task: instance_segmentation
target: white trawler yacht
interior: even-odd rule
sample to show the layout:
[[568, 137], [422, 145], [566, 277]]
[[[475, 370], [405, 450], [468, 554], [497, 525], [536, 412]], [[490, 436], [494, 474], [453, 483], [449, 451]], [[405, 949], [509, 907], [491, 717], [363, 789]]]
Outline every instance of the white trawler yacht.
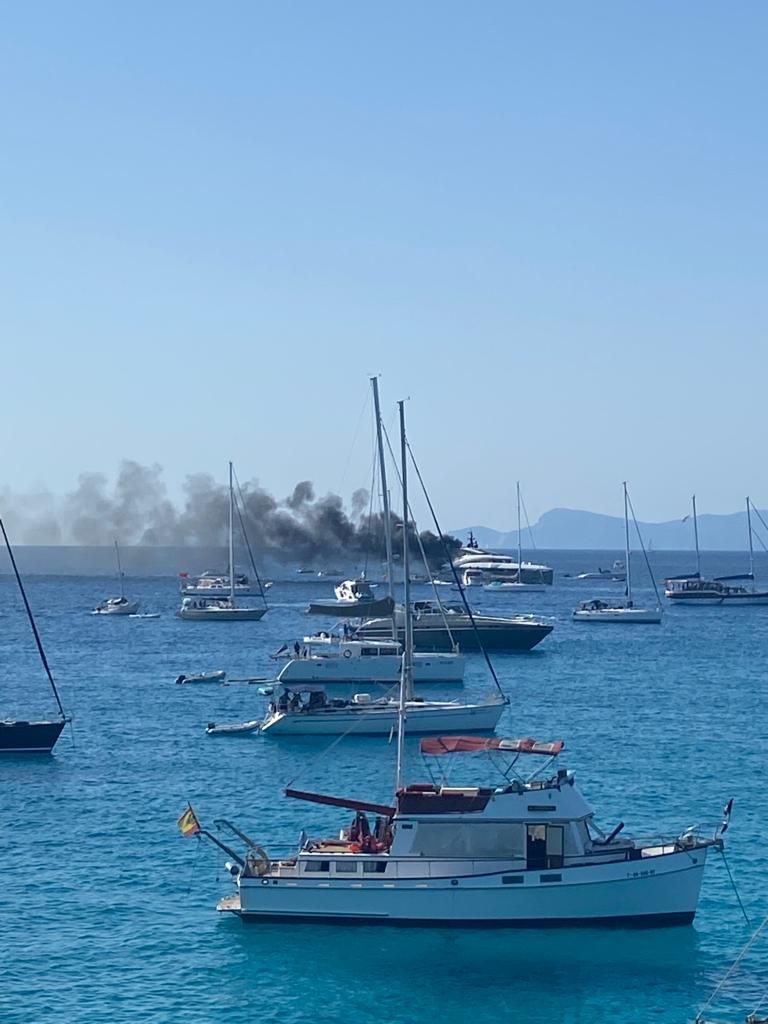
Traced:
[[181, 605], [176, 614], [181, 619], [193, 621], [259, 621], [268, 609], [262, 592], [263, 607], [244, 607], [236, 603], [236, 579], [234, 567], [234, 509], [233, 464], [229, 461], [229, 501], [228, 524], [228, 574], [229, 596], [225, 598], [213, 598], [189, 596], [183, 596]]
[[[690, 923], [695, 915], [708, 848], [721, 847], [730, 807], [722, 825], [709, 836], [692, 827], [667, 840], [658, 836], [644, 841], [625, 838], [622, 821], [605, 834], [595, 824], [592, 809], [577, 789], [573, 773], [562, 768], [545, 777], [544, 771], [563, 750], [563, 742], [452, 736], [421, 740], [422, 753], [435, 756], [487, 750], [509, 758], [497, 786], [422, 784], [404, 784], [404, 739], [411, 710], [406, 700], [412, 648], [412, 620], [406, 616], [406, 641], [397, 714], [397, 748], [394, 795], [388, 803], [325, 795], [288, 788], [286, 796], [355, 811], [353, 821], [331, 838], [301, 838], [296, 852], [275, 859], [238, 827], [222, 821], [246, 846], [242, 855], [201, 827], [191, 807], [178, 820], [183, 835], [206, 835], [232, 858], [227, 866], [236, 881], [236, 893], [220, 901], [217, 908], [247, 921], [318, 922], [460, 926], [627, 925], [664, 925]], [[524, 776], [516, 771], [520, 757], [547, 758], [540, 769]], [[404, 484], [404, 521], [408, 517], [407, 490]]]

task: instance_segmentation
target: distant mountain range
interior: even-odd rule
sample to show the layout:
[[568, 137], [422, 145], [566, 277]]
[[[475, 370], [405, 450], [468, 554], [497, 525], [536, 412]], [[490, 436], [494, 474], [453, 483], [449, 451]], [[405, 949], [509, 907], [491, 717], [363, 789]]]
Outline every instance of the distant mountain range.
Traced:
[[[624, 522], [622, 518], [580, 510], [557, 508], [544, 514], [532, 525], [530, 535], [527, 529], [522, 531], [523, 546], [529, 555], [532, 546], [545, 549], [620, 550], [624, 548]], [[734, 551], [747, 549], [747, 522], [746, 511], [724, 515], [702, 514], [698, 516], [699, 543], [702, 550]], [[694, 548], [693, 520], [688, 518], [658, 523], [639, 522], [639, 526], [645, 546], [657, 550], [685, 550]], [[481, 547], [510, 549], [517, 547], [517, 531], [501, 532], [481, 525], [450, 530], [451, 534], [465, 542], [471, 530]], [[752, 514], [755, 550], [764, 550], [758, 538], [762, 537], [768, 546], [768, 531], [761, 525], [757, 513]], [[637, 547], [637, 537], [631, 524], [632, 547]], [[768, 524], [768, 512], [759, 509], [759, 514]]]

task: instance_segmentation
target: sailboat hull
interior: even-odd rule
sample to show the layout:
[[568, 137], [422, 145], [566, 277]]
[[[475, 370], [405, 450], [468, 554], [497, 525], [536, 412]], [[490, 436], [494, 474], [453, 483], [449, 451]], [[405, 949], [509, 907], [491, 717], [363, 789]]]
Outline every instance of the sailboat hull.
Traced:
[[608, 608], [599, 610], [589, 609], [578, 609], [574, 611], [572, 616], [574, 620], [595, 623], [652, 624], [660, 624], [662, 620], [662, 614], [659, 610], [651, 609], [627, 608]]
[[474, 861], [431, 861], [428, 873], [418, 859], [388, 859], [385, 875], [332, 875], [322, 881], [301, 875], [293, 880], [275, 878], [269, 885], [261, 878], [240, 877], [239, 894], [221, 902], [218, 909], [238, 914], [244, 921], [359, 923], [446, 927], [657, 926], [689, 924], [695, 917], [707, 850], [697, 850], [694, 856], [684, 851], [653, 858], [654, 870], [632, 870], [640, 867], [623, 861], [602, 865], [578, 866], [551, 871], [525, 870], [491, 861], [485, 862], [480, 874]]
[[259, 621], [264, 615], [267, 609], [229, 608], [207, 607], [201, 608], [183, 607], [176, 613], [179, 618], [192, 621]]
[[[398, 713], [396, 707], [371, 704], [352, 708], [331, 708], [318, 710], [281, 713], [268, 717], [262, 725], [262, 732], [277, 735], [337, 735], [351, 733], [358, 735], [391, 735], [397, 728]], [[421, 707], [409, 707], [405, 721], [405, 733], [412, 735], [438, 734], [448, 732], [493, 732], [506, 705], [500, 702], [477, 705], [447, 705], [440, 707], [426, 703]]]
[[65, 725], [64, 720], [54, 721], [41, 721], [35, 722], [16, 720], [10, 721], [0, 721], [0, 754], [7, 753], [24, 753], [47, 754], [52, 751]]
[[[460, 625], [449, 620], [451, 631], [449, 635], [442, 622], [426, 625], [416, 622], [414, 626], [414, 643], [416, 651], [451, 651], [455, 642], [462, 652], [482, 650], [511, 651], [530, 651], [552, 631], [553, 627], [549, 623], [517, 621], [491, 626], [484, 625], [479, 616], [475, 616], [476, 629], [469, 625]], [[358, 637], [366, 639], [388, 639], [391, 635], [391, 625], [383, 620], [373, 620], [371, 624], [365, 624], [356, 632]], [[400, 628], [398, 639], [404, 644], [404, 630]]]

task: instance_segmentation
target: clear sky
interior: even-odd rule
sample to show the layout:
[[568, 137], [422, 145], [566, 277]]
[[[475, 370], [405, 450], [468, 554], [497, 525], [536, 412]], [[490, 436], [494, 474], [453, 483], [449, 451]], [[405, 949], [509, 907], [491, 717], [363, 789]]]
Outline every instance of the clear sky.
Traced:
[[352, 445], [370, 373], [381, 372], [385, 405], [409, 395], [409, 432], [445, 525], [513, 526], [514, 479], [520, 477], [531, 516], [558, 504], [621, 514], [620, 481], [629, 479], [638, 514], [649, 520], [683, 515], [695, 489], [702, 513], [736, 510], [750, 491], [757, 505], [768, 505], [765, 459], [768, 181], [766, 115], [768, 5], [761, 2], [401, 2], [193, 2], [4, 2], [0, 36], [0, 333], [3, 354], [0, 483], [18, 492], [39, 484], [64, 493], [82, 470], [114, 471], [123, 457], [163, 465], [173, 491], [187, 473], [207, 469], [223, 478], [227, 458], [279, 496], [301, 478], [346, 494], [368, 481], [368, 431]]

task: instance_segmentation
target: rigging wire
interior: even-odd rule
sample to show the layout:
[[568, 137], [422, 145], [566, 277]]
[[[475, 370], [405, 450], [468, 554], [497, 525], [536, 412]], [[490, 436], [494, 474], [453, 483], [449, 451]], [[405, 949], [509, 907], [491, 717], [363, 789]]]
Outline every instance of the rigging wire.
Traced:
[[[768, 529], [768, 525], [759, 511], [750, 500], [750, 503], [752, 510], [758, 518], [760, 522], [767, 531]], [[759, 534], [753, 529], [753, 536], [757, 538], [764, 550], [768, 552], [768, 548]]]
[[524, 497], [521, 492], [521, 503], [526, 524], [526, 528], [528, 533], [530, 545], [532, 550], [536, 551], [536, 544], [531, 525], [530, 524]]
[[[247, 508], [237, 474], [233, 466], [233, 475], [238, 495], [240, 500], [235, 502], [236, 511], [254, 575], [258, 584], [260, 596], [266, 608], [267, 604], [266, 596], [260, 575], [257, 569], [253, 553], [246, 529], [244, 519], [240, 504], [247, 513]], [[232, 571], [234, 575], [234, 565]], [[232, 584], [234, 587], [234, 580]]]
[[503, 690], [489, 655], [481, 640], [474, 616], [466, 598], [465, 592], [459, 581], [458, 574], [447, 547], [444, 534], [441, 528], [418, 465], [409, 442], [406, 443], [413, 467], [420, 484], [436, 530], [442, 545], [444, 553], [452, 574], [458, 587], [464, 609], [470, 621], [478, 647], [482, 653], [497, 690], [508, 704], [509, 700]]
[[346, 461], [343, 468], [340, 484], [337, 489], [337, 493], [341, 493], [346, 479], [354, 450], [356, 446], [358, 437], [363, 419], [368, 407], [370, 397], [366, 392], [366, 397], [361, 408], [348, 452]]
[[18, 568], [12, 548], [9, 541], [4, 522], [0, 518], [0, 529], [2, 533], [28, 618], [35, 640], [39, 654], [55, 698], [62, 719], [68, 722], [59, 694], [57, 687], [48, 662], [37, 627]]
[[[452, 647], [455, 653], [458, 648], [449, 624], [448, 619], [427, 561], [426, 555], [419, 532], [415, 531], [417, 541], [425, 568], [430, 580], [434, 598], [438, 608]], [[382, 425], [383, 434], [394, 466], [394, 471], [397, 479], [401, 483], [400, 473], [386, 428]], [[409, 512], [411, 519], [415, 522], [412, 509], [409, 501]]]
[[[703, 1015], [710, 1006], [730, 977], [735, 971], [768, 923], [768, 914], [764, 919], [745, 944], [734, 962], [728, 970], [709, 998], [701, 1008], [698, 1013], [693, 1024], [703, 1024]], [[755, 1011], [757, 1010], [762, 1003], [763, 996]]]
[[635, 529], [638, 540], [655, 594], [658, 606], [661, 607], [661, 599], [655, 578], [652, 571], [649, 559], [639, 527], [632, 503], [631, 497], [627, 490], [627, 498]]

